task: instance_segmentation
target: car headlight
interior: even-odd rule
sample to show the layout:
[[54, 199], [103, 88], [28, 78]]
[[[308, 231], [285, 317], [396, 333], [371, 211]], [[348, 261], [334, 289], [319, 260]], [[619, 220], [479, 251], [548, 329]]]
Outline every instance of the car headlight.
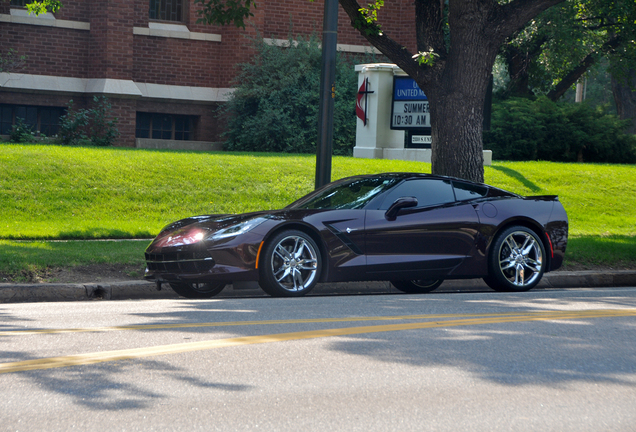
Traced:
[[259, 217], [257, 218], [251, 219], [219, 230], [209, 237], [210, 240], [218, 240], [243, 234], [253, 229], [267, 220], [266, 218]]
[[187, 245], [199, 242], [203, 240], [207, 236], [209, 231], [195, 226], [186, 226], [162, 237], [158, 236], [155, 241], [155, 245], [161, 247], [171, 247]]

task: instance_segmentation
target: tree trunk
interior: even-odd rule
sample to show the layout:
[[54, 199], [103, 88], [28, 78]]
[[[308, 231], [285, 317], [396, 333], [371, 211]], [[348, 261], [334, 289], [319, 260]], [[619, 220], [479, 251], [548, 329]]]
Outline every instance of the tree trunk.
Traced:
[[476, 104], [470, 103], [462, 98], [451, 95], [449, 97], [439, 101], [431, 111], [432, 118], [445, 118], [449, 120], [433, 123], [432, 134], [432, 174], [443, 175], [457, 177], [483, 183], [484, 179], [482, 134], [483, 128], [483, 100]]
[[547, 40], [544, 35], [533, 40], [522, 49], [511, 44], [505, 45], [503, 51], [503, 57], [507, 66], [510, 79], [507, 88], [507, 94], [514, 97], [523, 97], [528, 98], [534, 95], [529, 86], [529, 72], [531, 65], [535, 63], [542, 50], [542, 46]]
[[426, 86], [425, 92], [431, 95], [430, 100], [432, 135], [432, 174], [457, 177], [479, 182], [484, 182], [482, 131], [483, 133], [483, 124], [484, 101], [490, 77], [489, 72], [492, 68], [492, 63], [485, 56], [471, 62], [473, 69], [469, 72], [462, 62], [449, 61], [446, 65], [446, 74], [431, 85]]
[[484, 101], [496, 55], [502, 43], [520, 29], [530, 20], [549, 7], [565, 0], [514, 0], [502, 3], [492, 0], [414, 0], [415, 10], [417, 51], [415, 55], [382, 31], [374, 22], [369, 23], [360, 11], [360, 5], [357, 0], [338, 0], [350, 18], [352, 23], [368, 41], [413, 78], [428, 97], [431, 111], [432, 141], [432, 173], [452, 176], [480, 182], [484, 180], [482, 135], [483, 125]]
[[528, 63], [519, 61], [521, 59], [514, 59], [507, 63], [510, 77], [510, 81], [507, 87], [507, 94], [513, 97], [518, 97], [529, 98], [534, 95], [529, 86], [529, 78]]
[[627, 72], [625, 77], [616, 78], [613, 74], [611, 78], [612, 90], [616, 104], [619, 117], [623, 120], [630, 119], [631, 123], [630, 127], [626, 130], [627, 133], [636, 134], [636, 70], [632, 69]]
[[593, 54], [589, 54], [580, 62], [578, 66], [568, 73], [547, 95], [548, 98], [554, 102], [561, 98], [583, 75], [590, 67], [596, 63], [596, 58]]

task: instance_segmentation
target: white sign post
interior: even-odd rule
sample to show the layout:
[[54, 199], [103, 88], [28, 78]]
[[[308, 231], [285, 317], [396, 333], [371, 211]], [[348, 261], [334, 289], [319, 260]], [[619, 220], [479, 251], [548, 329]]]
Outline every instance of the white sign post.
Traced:
[[[356, 134], [356, 144], [353, 150], [353, 156], [360, 158], [405, 160], [431, 162], [431, 148], [405, 148], [405, 130], [412, 130], [411, 141], [414, 145], [431, 143], [429, 105], [424, 94], [419, 88], [407, 88], [408, 86], [394, 89], [394, 76], [398, 82], [402, 78], [409, 78], [402, 70], [393, 64], [380, 63], [356, 65], [355, 69], [358, 73], [358, 85], [360, 92], [356, 111], [358, 115]], [[489, 150], [484, 150], [484, 165], [491, 165], [493, 153]], [[428, 134], [418, 134], [421, 129], [425, 130]], [[413, 80], [403, 80], [402, 85], [408, 81], [412, 85]]]
[[404, 148], [404, 132], [400, 130], [392, 130], [388, 121], [391, 116], [391, 100], [394, 71], [398, 69], [396, 65], [379, 63], [381, 64], [370, 64], [356, 65], [355, 69], [358, 73], [358, 89], [368, 78], [369, 87], [365, 91], [374, 91], [365, 95], [365, 103], [360, 105], [361, 109], [366, 106], [366, 126], [360, 115], [357, 120], [356, 143], [354, 150], [354, 157], [377, 159], [385, 158], [383, 153], [385, 148]]

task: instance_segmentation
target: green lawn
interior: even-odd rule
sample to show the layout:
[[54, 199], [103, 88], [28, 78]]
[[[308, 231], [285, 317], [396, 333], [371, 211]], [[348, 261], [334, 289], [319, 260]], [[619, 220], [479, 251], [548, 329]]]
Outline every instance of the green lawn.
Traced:
[[89, 241], [22, 241], [0, 240], [0, 283], [4, 282], [3, 277], [8, 280], [27, 281], [34, 279], [38, 275], [46, 273], [45, 269], [50, 269], [99, 264], [122, 265], [138, 267], [140, 277], [144, 266], [144, 251], [150, 241], [142, 240], [116, 241], [112, 240], [106, 241], [93, 240]]
[[[104, 243], [93, 252], [78, 253], [79, 243], [15, 242], [19, 240], [151, 238], [168, 222], [195, 214], [244, 212], [255, 210], [279, 208], [314, 189], [315, 155], [299, 155], [182, 152], [115, 148], [74, 147], [28, 144], [0, 144], [0, 272], [32, 265], [60, 265], [104, 260], [112, 262], [142, 262], [143, 242], [134, 242], [133, 254], [104, 253], [105, 257], [96, 256]], [[495, 162], [493, 166], [484, 168], [486, 183], [524, 195], [557, 194], [569, 214], [571, 240], [567, 255], [569, 262], [609, 265], [613, 263], [628, 267], [636, 263], [636, 165], [569, 164], [540, 162]], [[415, 162], [359, 159], [344, 157], [333, 157], [332, 178], [336, 179], [350, 175], [394, 171], [430, 172], [430, 164]], [[114, 241], [108, 248], [122, 248]]]
[[[315, 155], [292, 155], [177, 152], [111, 148], [83, 148], [42, 145], [14, 145], [4, 144], [0, 156], [0, 239], [80, 239], [103, 238], [146, 238], [154, 236], [166, 224], [177, 219], [197, 214], [242, 212], [279, 208], [311, 191], [314, 187]], [[333, 179], [355, 174], [405, 170], [430, 172], [430, 165], [397, 161], [375, 161], [337, 157], [333, 161]]]

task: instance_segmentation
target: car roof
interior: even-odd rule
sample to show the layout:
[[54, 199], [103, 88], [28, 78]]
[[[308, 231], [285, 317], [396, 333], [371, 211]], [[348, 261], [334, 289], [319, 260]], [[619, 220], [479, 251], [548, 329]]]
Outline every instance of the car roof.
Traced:
[[387, 172], [385, 173], [373, 174], [359, 175], [347, 177], [337, 180], [337, 181], [349, 179], [354, 178], [374, 178], [381, 177], [401, 179], [416, 178], [425, 178], [458, 181], [481, 185], [489, 187], [493, 187], [482, 183], [480, 183], [464, 179], [448, 176], [424, 173], [406, 172]]
[[345, 181], [356, 178], [394, 178], [400, 181], [408, 179], [423, 178], [463, 182], [487, 188], [492, 191], [497, 191], [503, 195], [521, 197], [521, 195], [493, 186], [487, 184], [468, 180], [455, 177], [424, 173], [406, 172], [387, 172], [385, 173], [361, 175], [346, 177], [336, 181], [336, 182]]

